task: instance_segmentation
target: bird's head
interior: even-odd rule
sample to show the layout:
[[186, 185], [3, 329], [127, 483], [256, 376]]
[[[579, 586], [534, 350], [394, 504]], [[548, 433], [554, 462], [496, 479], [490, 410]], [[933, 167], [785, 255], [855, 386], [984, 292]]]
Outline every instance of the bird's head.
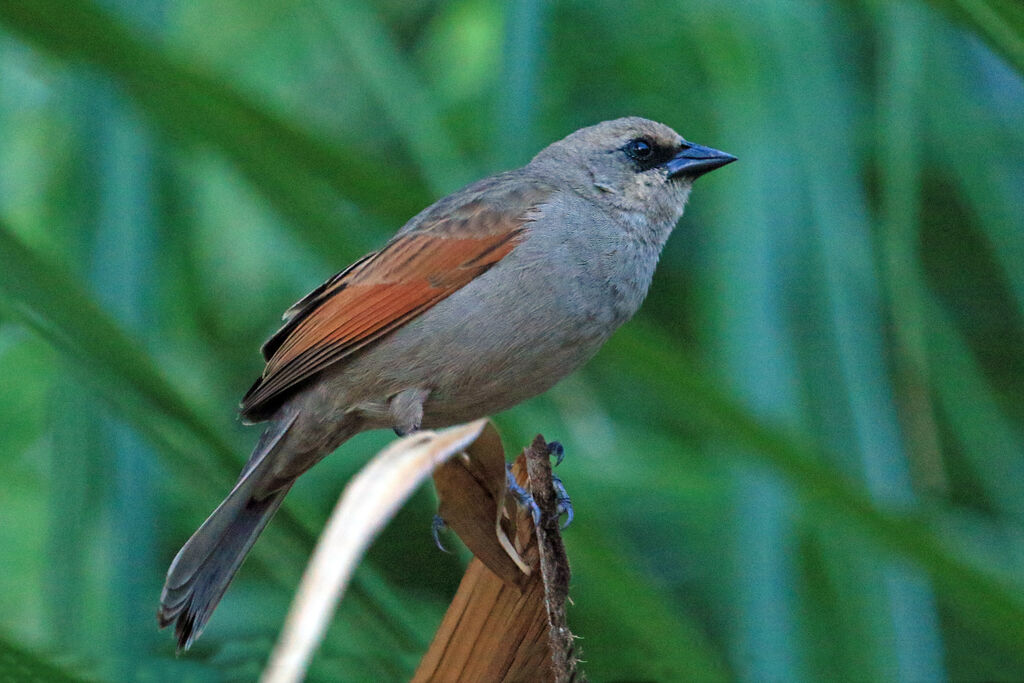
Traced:
[[531, 165], [539, 171], [550, 172], [569, 182], [574, 189], [630, 221], [640, 220], [672, 225], [680, 218], [694, 178], [736, 160], [730, 154], [689, 142], [665, 124], [638, 117], [627, 117], [604, 122], [581, 129], [545, 148], [532, 160]]

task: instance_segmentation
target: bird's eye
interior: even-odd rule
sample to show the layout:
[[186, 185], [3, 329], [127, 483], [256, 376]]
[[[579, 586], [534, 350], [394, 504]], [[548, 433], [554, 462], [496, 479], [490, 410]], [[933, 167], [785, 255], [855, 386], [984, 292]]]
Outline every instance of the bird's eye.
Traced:
[[625, 148], [625, 152], [633, 159], [639, 161], [649, 160], [652, 156], [654, 152], [653, 145], [647, 140], [643, 138], [639, 138], [630, 141]]

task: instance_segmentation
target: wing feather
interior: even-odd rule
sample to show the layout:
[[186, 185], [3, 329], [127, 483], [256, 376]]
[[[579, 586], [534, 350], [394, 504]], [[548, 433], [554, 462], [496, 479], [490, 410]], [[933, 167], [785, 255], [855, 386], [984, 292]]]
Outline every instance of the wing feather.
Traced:
[[453, 207], [449, 201], [435, 205], [441, 215], [432, 215], [430, 209], [416, 219], [416, 226], [404, 229], [379, 251], [368, 255], [334, 276], [290, 308], [285, 315], [285, 324], [261, 347], [267, 362], [264, 372], [241, 401], [242, 417], [253, 420], [267, 419], [291, 390], [332, 364], [348, 356], [424, 312], [495, 265], [518, 245], [553, 188], [538, 184], [511, 192], [486, 182], [462, 204]]

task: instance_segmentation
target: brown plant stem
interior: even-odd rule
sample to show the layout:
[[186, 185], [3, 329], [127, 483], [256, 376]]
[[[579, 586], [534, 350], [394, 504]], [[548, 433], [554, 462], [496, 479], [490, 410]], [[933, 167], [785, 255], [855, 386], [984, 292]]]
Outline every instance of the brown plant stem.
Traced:
[[503, 521], [518, 554], [532, 572], [509, 578], [507, 562], [492, 570], [477, 556], [471, 561], [430, 647], [413, 677], [414, 682], [440, 681], [553, 681], [560, 683], [580, 680], [573, 637], [567, 626], [566, 612], [570, 571], [558, 524], [556, 496], [553, 487], [548, 445], [539, 434], [530, 447], [519, 456], [513, 468], [517, 480], [533, 497], [541, 511], [541, 523], [535, 527], [531, 516], [507, 495], [503, 503], [506, 517]]

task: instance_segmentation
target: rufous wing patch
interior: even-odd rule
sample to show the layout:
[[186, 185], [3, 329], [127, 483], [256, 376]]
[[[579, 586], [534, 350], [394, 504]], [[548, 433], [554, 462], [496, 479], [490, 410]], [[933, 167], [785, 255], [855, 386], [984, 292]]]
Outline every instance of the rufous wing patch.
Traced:
[[550, 188], [539, 188], [533, 193], [516, 192], [513, 210], [496, 208], [503, 203], [476, 199], [435, 220], [424, 220], [414, 229], [400, 233], [379, 251], [365, 257], [317, 288], [288, 311], [285, 325], [262, 347], [267, 361], [264, 373], [242, 400], [242, 416], [251, 419], [266, 419], [290, 389], [337, 361], [366, 346], [436, 304], [491, 268], [520, 243], [536, 213], [536, 207], [550, 194]]

